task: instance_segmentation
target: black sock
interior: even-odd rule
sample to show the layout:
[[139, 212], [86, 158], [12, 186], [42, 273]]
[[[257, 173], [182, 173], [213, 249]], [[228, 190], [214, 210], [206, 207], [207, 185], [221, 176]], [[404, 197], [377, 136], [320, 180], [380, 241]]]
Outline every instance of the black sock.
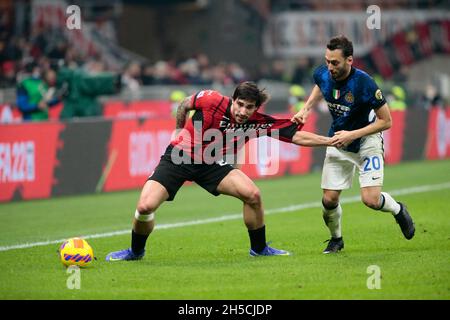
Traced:
[[138, 234], [133, 230], [132, 231], [132, 235], [131, 248], [133, 253], [137, 255], [139, 255], [143, 253], [145, 248], [146, 241], [149, 236], [149, 233], [148, 235], [144, 235]]
[[254, 230], [248, 230], [249, 235], [251, 244], [251, 249], [257, 253], [260, 253], [266, 246], [266, 245], [265, 224], [264, 226], [258, 229]]

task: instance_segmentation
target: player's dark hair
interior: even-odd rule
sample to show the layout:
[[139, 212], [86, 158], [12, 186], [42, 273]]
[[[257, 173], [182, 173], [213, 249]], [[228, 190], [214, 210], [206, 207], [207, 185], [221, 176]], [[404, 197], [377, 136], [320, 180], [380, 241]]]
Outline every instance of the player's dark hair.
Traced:
[[265, 92], [265, 88], [260, 90], [255, 83], [250, 81], [246, 81], [239, 84], [236, 88], [232, 96], [233, 100], [240, 99], [250, 101], [255, 101], [256, 108], [260, 106], [269, 100], [269, 95]]
[[340, 35], [330, 39], [329, 44], [328, 42], [327, 47], [330, 51], [331, 50], [341, 49], [344, 57], [346, 58], [352, 55], [353, 55], [353, 45], [351, 41], [346, 37], [342, 35]]

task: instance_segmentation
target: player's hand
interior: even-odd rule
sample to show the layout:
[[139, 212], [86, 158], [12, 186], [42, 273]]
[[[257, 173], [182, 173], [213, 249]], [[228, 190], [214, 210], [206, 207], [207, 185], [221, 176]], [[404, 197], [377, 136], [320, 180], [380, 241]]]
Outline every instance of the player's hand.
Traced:
[[305, 124], [311, 110], [306, 108], [302, 108], [301, 110], [294, 115], [291, 119], [291, 121], [297, 124]]
[[328, 140], [328, 144], [326, 145], [331, 146], [338, 146], [336, 145], [338, 142], [338, 137], [336, 136], [332, 136], [334, 137], [329, 137]]
[[343, 130], [341, 131], [337, 131], [333, 137], [334, 138], [333, 146], [340, 148], [348, 146], [351, 143], [356, 139], [352, 131], [347, 131]]

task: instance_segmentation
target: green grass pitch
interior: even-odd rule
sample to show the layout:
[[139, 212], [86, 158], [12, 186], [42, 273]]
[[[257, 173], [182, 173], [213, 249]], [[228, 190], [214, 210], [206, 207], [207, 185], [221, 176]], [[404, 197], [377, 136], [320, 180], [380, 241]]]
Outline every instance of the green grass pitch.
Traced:
[[[450, 161], [414, 162], [385, 167], [385, 191], [393, 191], [396, 199], [406, 203], [416, 224], [416, 235], [410, 242], [404, 239], [391, 214], [371, 210], [355, 199], [343, 204], [343, 234], [346, 248], [337, 255], [322, 255], [329, 234], [323, 222], [319, 205], [321, 197], [320, 173], [269, 180], [256, 181], [262, 192], [265, 210], [273, 213], [266, 216], [267, 236], [274, 247], [291, 251], [293, 256], [251, 258], [248, 254], [249, 245], [248, 234], [241, 218], [199, 224], [173, 227], [174, 223], [185, 223], [241, 213], [241, 201], [225, 196], [213, 197], [198, 186], [188, 186], [181, 189], [174, 202], [163, 204], [156, 214], [157, 224], [172, 227], [156, 229], [147, 242], [147, 255], [142, 261], [110, 263], [104, 261], [106, 254], [129, 246], [130, 234], [88, 239], [97, 258], [91, 266], [80, 270], [80, 289], [68, 289], [67, 284], [68, 274], [56, 255], [59, 243], [7, 250], [7, 246], [49, 241], [77, 236], [84, 236], [130, 229], [139, 190], [123, 192], [0, 204], [0, 299], [272, 299], [450, 299]], [[380, 289], [368, 289], [368, 266], [377, 265], [381, 273]], [[343, 192], [344, 199], [360, 195], [356, 176], [353, 189]], [[307, 203], [305, 208], [283, 210], [279, 209]]]

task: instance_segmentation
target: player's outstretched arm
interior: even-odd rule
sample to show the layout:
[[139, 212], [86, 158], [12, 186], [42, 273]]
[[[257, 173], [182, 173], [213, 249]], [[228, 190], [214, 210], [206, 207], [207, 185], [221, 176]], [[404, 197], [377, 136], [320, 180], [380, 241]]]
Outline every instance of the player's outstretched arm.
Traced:
[[316, 84], [313, 88], [311, 93], [307, 101], [302, 109], [291, 118], [291, 121], [298, 124], [302, 123], [306, 123], [307, 117], [308, 117], [310, 113], [312, 108], [315, 107], [322, 98], [322, 94], [319, 87]]
[[332, 137], [332, 138], [316, 134], [311, 132], [305, 131], [297, 131], [293, 137], [292, 139], [292, 143], [302, 146], [316, 147], [317, 146], [332, 146], [335, 142], [336, 138]]
[[184, 99], [180, 104], [177, 109], [176, 116], [176, 129], [183, 129], [186, 122], [187, 116], [189, 111], [194, 109], [194, 107], [191, 103], [192, 99], [192, 95]]

